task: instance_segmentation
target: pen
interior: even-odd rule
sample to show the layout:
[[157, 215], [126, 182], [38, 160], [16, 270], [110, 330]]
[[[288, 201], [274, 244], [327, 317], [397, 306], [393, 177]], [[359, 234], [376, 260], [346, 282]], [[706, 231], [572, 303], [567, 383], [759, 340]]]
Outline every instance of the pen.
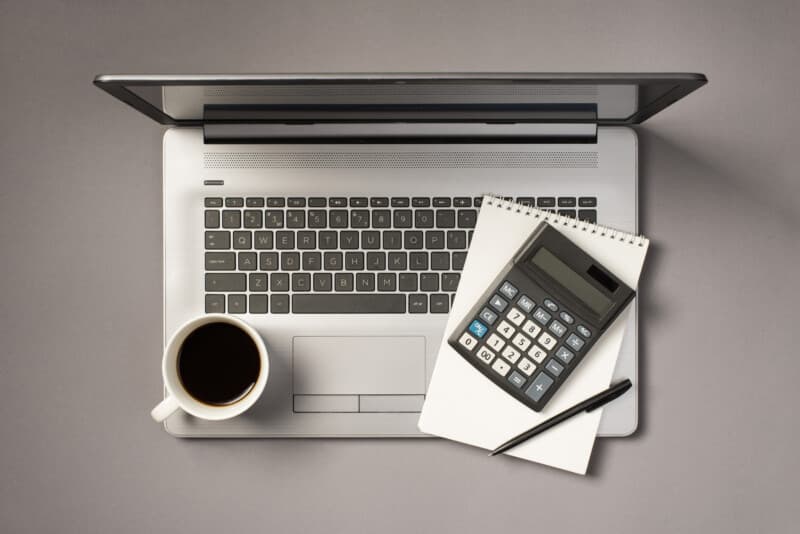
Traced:
[[593, 396], [556, 415], [551, 418], [507, 441], [492, 451], [488, 456], [494, 456], [510, 449], [555, 426], [582, 412], [590, 412], [610, 402], [625, 393], [632, 385], [630, 379], [624, 379], [624, 380]]

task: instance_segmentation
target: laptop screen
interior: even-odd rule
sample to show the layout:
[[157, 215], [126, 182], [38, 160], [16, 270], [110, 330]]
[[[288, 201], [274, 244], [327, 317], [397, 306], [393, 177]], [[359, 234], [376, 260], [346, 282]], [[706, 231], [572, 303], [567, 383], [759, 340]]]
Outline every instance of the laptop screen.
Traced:
[[335, 123], [342, 122], [479, 122], [502, 123], [538, 122], [591, 122], [601, 124], [637, 124], [705, 83], [705, 76], [689, 74], [433, 74], [344, 74], [340, 75], [259, 75], [97, 76], [95, 84], [161, 123], [193, 125], [211, 122]]

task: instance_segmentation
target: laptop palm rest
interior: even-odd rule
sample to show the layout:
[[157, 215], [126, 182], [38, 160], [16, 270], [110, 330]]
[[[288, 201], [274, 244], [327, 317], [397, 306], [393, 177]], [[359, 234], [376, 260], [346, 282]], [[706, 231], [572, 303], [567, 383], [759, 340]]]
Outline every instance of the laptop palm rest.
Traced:
[[372, 413], [395, 412], [417, 412], [421, 410], [426, 386], [425, 351], [425, 338], [421, 336], [390, 337], [386, 336], [310, 336], [293, 338], [292, 372], [294, 412], [353, 412]]

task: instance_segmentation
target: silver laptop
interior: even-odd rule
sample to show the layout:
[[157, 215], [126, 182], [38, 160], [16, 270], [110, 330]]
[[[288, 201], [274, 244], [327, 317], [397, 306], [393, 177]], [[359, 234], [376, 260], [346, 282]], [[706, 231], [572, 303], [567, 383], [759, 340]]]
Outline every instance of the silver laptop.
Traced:
[[[241, 315], [263, 335], [271, 360], [269, 383], [260, 402], [240, 418], [207, 423], [178, 412], [165, 422], [168, 432], [182, 437], [420, 437], [417, 421], [484, 193], [491, 193], [625, 230], [637, 232], [637, 137], [630, 125], [642, 121], [705, 83], [705, 76], [692, 74], [391, 74], [313, 75], [98, 76], [94, 84], [169, 128], [163, 137], [164, 340], [186, 320], [210, 311]], [[638, 394], [624, 397], [605, 409], [600, 430], [603, 436], [625, 436], [636, 430]], [[637, 381], [637, 314], [631, 314], [615, 375]]]

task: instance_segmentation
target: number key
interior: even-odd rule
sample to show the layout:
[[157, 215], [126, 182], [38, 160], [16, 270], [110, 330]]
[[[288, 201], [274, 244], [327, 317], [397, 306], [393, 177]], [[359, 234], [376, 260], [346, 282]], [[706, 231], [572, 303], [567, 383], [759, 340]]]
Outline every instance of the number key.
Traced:
[[485, 347], [481, 347], [478, 351], [477, 356], [488, 365], [494, 358], [494, 353]]
[[511, 338], [515, 331], [514, 327], [505, 321], [501, 321], [501, 322], [497, 328], [498, 332], [499, 332], [507, 339]]
[[460, 345], [461, 345], [468, 350], [471, 351], [476, 347], [477, 343], [476, 339], [466, 332], [460, 337], [459, 341]]
[[516, 308], [512, 308], [508, 314], [507, 313], [507, 318], [513, 323], [518, 326], [522, 324], [525, 319], [525, 314], [520, 311], [520, 310]]
[[538, 339], [539, 343], [546, 349], [552, 349], [557, 343], [555, 338], [546, 332], [541, 334]]

